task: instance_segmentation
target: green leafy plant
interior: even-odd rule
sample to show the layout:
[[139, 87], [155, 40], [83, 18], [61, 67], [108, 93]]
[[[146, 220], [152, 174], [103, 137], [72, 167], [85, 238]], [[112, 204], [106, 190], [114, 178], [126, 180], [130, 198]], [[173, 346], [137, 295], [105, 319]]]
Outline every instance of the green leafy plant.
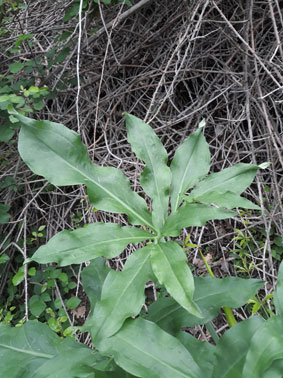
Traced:
[[[6, 376], [13, 377], [19, 376], [42, 377], [53, 376], [56, 366], [69, 365], [65, 372], [60, 370], [61, 377], [129, 377], [133, 376], [149, 378], [163, 377], [270, 377], [270, 371], [276, 377], [281, 377], [283, 354], [282, 323], [283, 265], [280, 270], [277, 290], [273, 297], [278, 315], [266, 320], [257, 315], [235, 325], [219, 339], [211, 322], [223, 307], [230, 327], [236, 322], [231, 309], [240, 307], [249, 301], [263, 285], [260, 280], [229, 277], [218, 279], [214, 277], [193, 277], [184, 250], [172, 237], [178, 237], [182, 228], [204, 225], [208, 220], [225, 219], [238, 215], [232, 208], [240, 207], [259, 210], [259, 206], [242, 197], [241, 193], [250, 185], [259, 168], [265, 168], [267, 164], [259, 166], [241, 163], [217, 173], [207, 175], [210, 167], [209, 147], [202, 133], [203, 123], [177, 150], [169, 168], [167, 153], [159, 139], [150, 126], [132, 115], [126, 114], [128, 140], [136, 156], [146, 164], [140, 180], [146, 199], [131, 190], [129, 182], [120, 170], [110, 167], [100, 167], [93, 165], [78, 135], [62, 125], [46, 121], [36, 121], [12, 112], [22, 125], [19, 137], [19, 151], [22, 158], [35, 174], [43, 176], [55, 186], [86, 184], [89, 201], [97, 210], [126, 214], [132, 226], [121, 226], [111, 223], [96, 223], [71, 231], [65, 230], [57, 234], [37, 250], [25, 263], [56, 263], [62, 266], [93, 260], [82, 272], [82, 282], [91, 304], [91, 311], [87, 321], [81, 330], [90, 332], [95, 352], [77, 343], [57, 339], [44, 324], [29, 322], [16, 330], [1, 324], [0, 367], [4, 364]], [[145, 301], [144, 289], [147, 281], [154, 281], [165, 288], [169, 295], [160, 298], [150, 306], [147, 314], [139, 314]], [[129, 243], [135, 244], [144, 243], [142, 247], [129, 256], [122, 271], [115, 271], [105, 267], [102, 257], [110, 259], [120, 254]], [[205, 323], [216, 345], [201, 342], [182, 329]], [[15, 360], [20, 360], [15, 374], [12, 369]], [[151, 214], [146, 203], [147, 197], [151, 198]]]

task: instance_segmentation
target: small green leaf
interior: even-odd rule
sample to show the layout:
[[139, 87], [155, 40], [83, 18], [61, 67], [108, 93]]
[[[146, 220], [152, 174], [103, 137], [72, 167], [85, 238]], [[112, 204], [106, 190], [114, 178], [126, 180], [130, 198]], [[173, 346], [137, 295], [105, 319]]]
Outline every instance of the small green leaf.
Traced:
[[283, 247], [283, 237], [278, 236], [274, 238], [274, 244], [278, 247]]
[[73, 310], [73, 309], [77, 308], [81, 301], [82, 300], [76, 297], [72, 297], [67, 301], [66, 305], [69, 310]]
[[3, 264], [7, 262], [8, 260], [9, 262], [9, 256], [5, 253], [1, 255], [0, 258], [0, 264]]
[[66, 284], [67, 283], [69, 278], [67, 274], [65, 273], [60, 273], [58, 277], [58, 279], [62, 282]]
[[59, 332], [61, 330], [61, 326], [57, 319], [51, 317], [51, 318], [48, 319], [48, 324], [51, 330], [53, 330], [55, 332]]
[[30, 276], [34, 276], [36, 273], [36, 268], [35, 267], [31, 267], [28, 271], [28, 275]]
[[14, 275], [12, 279], [12, 282], [14, 286], [16, 286], [20, 284], [24, 279], [24, 272], [20, 271]]
[[37, 295], [33, 295], [29, 300], [29, 309], [32, 315], [36, 316], [34, 317], [39, 317], [44, 311], [46, 307], [46, 305], [44, 301]]
[[44, 292], [40, 297], [44, 302], [48, 302], [51, 301], [51, 298], [49, 294], [47, 293], [49, 292]]
[[68, 21], [72, 18], [78, 14], [80, 5], [79, 3], [74, 3], [74, 5], [67, 10], [64, 16], [63, 21], [63, 22], [67, 22]]
[[25, 64], [20, 62], [14, 62], [16, 63], [11, 63], [9, 66], [9, 71], [14, 74], [15, 73], [16, 73], [22, 70], [25, 66]]
[[33, 102], [33, 106], [35, 110], [39, 110], [43, 109], [44, 105], [43, 101], [42, 100], [38, 100], [40, 101]]

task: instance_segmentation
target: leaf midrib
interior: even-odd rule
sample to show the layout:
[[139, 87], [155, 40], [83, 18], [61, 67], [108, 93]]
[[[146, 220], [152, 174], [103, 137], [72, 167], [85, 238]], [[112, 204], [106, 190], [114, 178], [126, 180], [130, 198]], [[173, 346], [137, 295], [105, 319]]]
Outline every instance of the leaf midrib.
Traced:
[[[204, 189], [202, 193], [196, 196], [192, 195], [195, 193], [191, 192], [192, 198], [197, 199], [201, 197], [206, 195], [206, 194], [216, 190], [217, 193], [217, 188], [223, 186], [224, 183], [226, 187], [226, 184], [235, 179], [239, 176], [240, 176], [244, 173], [242, 172], [238, 172], [238, 173], [234, 175], [227, 180], [220, 182], [222, 183], [215, 184], [212, 187], [209, 185], [206, 186], [210, 188], [208, 189]], [[240, 196], [240, 195], [243, 191], [240, 192], [240, 193], [237, 191], [233, 191], [231, 188], [231, 192]], [[249, 169], [244, 172], [245, 173], [249, 172], [248, 171], [253, 169], [253, 167], [249, 167]], [[204, 180], [199, 184], [205, 184], [205, 180]], [[216, 174], [224, 171], [220, 171], [215, 173], [213, 174]], [[211, 177], [211, 175], [207, 177]], [[232, 165], [231, 169], [233, 167]], [[198, 188], [194, 189], [197, 190], [197, 189]]]
[[[179, 198], [183, 191], [183, 189], [182, 189], [185, 178], [187, 174], [188, 168], [189, 170], [189, 165], [191, 161], [193, 156], [194, 156], [194, 152], [199, 142], [199, 138], [196, 143], [193, 146], [193, 148], [189, 158], [187, 161], [186, 167], [180, 183], [179, 188], [177, 192], [179, 194], [177, 194], [175, 206], [172, 212], [176, 212], [176, 211], [178, 207]], [[172, 177], [172, 181], [173, 183], [173, 179]]]
[[46, 354], [34, 351], [31, 351], [26, 349], [22, 349], [8, 345], [2, 344], [0, 344], [0, 347], [2, 347], [6, 349], [11, 350], [13, 351], [22, 353], [39, 357], [43, 358], [50, 359], [54, 357], [53, 355]]
[[[113, 198], [123, 206], [130, 212], [135, 215], [138, 219], [142, 220], [142, 224], [145, 224], [153, 230], [156, 231], [153, 225], [146, 220], [139, 214], [133, 209], [128, 206], [125, 202], [121, 201], [119, 197], [116, 196], [111, 192], [97, 182], [92, 179], [94, 178], [89, 177], [84, 170], [81, 171], [73, 165], [71, 164], [49, 145], [44, 142], [45, 141], [41, 139], [37, 136], [41, 143], [42, 143], [46, 146], [70, 167], [80, 174], [80, 175], [85, 177], [86, 179], [87, 180], [91, 182], [102, 190], [106, 192], [107, 194]], [[36, 129], [36, 127], [31, 125], [27, 127], [31, 127], [35, 129]], [[88, 162], [92, 164], [90, 160]]]
[[[79, 250], [77, 249], [84, 250], [85, 248], [89, 248], [105, 244], [106, 246], [109, 244], [116, 243], [122, 241], [127, 241], [128, 239], [128, 243], [126, 244], [133, 243], [137, 243], [137, 242], [146, 240], [145, 237], [140, 237], [142, 236], [138, 237], [132, 238], [129, 237], [106, 240], [98, 242], [91, 243], [83, 246], [80, 245], [80, 246], [70, 248], [62, 250], [60, 250], [60, 253], [66, 253], [70, 251]], [[49, 255], [56, 254], [59, 252], [57, 251], [52, 252], [54, 253], [49, 254]]]
[[172, 370], [172, 371], [176, 373], [176, 372], [180, 374], [181, 373], [183, 377], [188, 378], [196, 377], [197, 376], [193, 376], [185, 375], [182, 371], [178, 370], [174, 367], [173, 367], [164, 361], [159, 359], [153, 355], [149, 353], [146, 352], [146, 350], [139, 348], [138, 348], [136, 344], [132, 343], [127, 339], [123, 338], [120, 333], [116, 333], [118, 334], [114, 336], [118, 338], [119, 338], [126, 343], [128, 343], [129, 346], [132, 347], [138, 351], [145, 354], [145, 355], [154, 360], [159, 362], [168, 369], [168, 368]]
[[[150, 253], [148, 253], [142, 264], [136, 270], [134, 275], [131, 280], [127, 282], [127, 284], [122, 291], [117, 299], [115, 304], [112, 308], [111, 312], [109, 313], [108, 311], [107, 315], [108, 316], [104, 318], [102, 324], [99, 325], [99, 330], [96, 335], [96, 337], [100, 334], [104, 327], [104, 325], [109, 317], [115, 319], [115, 313], [113, 317], [112, 315], [116, 309], [119, 305], [125, 293], [131, 285], [132, 285], [136, 278], [140, 273], [144, 266], [148, 261], [148, 260], [150, 257]], [[107, 336], [104, 335], [104, 337], [109, 337], [112, 335], [111, 334]], [[103, 302], [103, 298], [101, 298], [101, 302]], [[94, 309], [94, 317], [95, 315], [95, 307]], [[124, 271], [120, 272], [123, 273], [123, 272]], [[99, 336], [98, 339], [99, 341]]]

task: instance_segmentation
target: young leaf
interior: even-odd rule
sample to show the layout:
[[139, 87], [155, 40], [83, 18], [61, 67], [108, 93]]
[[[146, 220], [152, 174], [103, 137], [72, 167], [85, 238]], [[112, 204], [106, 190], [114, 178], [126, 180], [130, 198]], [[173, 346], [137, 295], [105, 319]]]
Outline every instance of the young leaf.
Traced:
[[207, 221], [217, 219], [225, 219], [230, 218], [238, 214], [237, 213], [230, 211], [202, 204], [188, 203], [179, 208], [176, 212], [170, 215], [167, 219], [161, 234], [168, 236], [178, 236], [182, 228], [190, 227], [195, 226], [203, 226]]
[[259, 377], [263, 376], [263, 374], [270, 366], [274, 360], [281, 359], [283, 358], [283, 317], [276, 316], [268, 319], [258, 330], [253, 336], [250, 343], [250, 347], [247, 353], [245, 362], [243, 370], [243, 377], [253, 377], [251, 376]]
[[101, 299], [101, 295], [102, 287], [107, 275], [110, 271], [110, 268], [107, 267], [103, 258], [99, 257], [94, 260], [92, 260], [90, 264], [82, 270], [81, 277], [84, 290], [88, 297], [90, 301], [91, 305], [91, 310], [93, 310], [95, 304]]
[[86, 372], [93, 373], [96, 371], [94, 367], [99, 367], [103, 361], [109, 360], [98, 353], [76, 342], [72, 338], [62, 339], [45, 324], [37, 322], [30, 321], [20, 327], [12, 328], [6, 325], [0, 324], [0, 369], [2, 377], [16, 378], [20, 377], [27, 378], [42, 378], [59, 376], [61, 378], [66, 378], [85, 377]]
[[137, 117], [127, 114], [126, 120], [128, 140], [137, 157], [145, 162], [146, 166], [141, 175], [140, 182], [146, 194], [152, 198], [152, 213], [154, 226], [160, 231], [167, 215], [169, 196], [169, 190], [171, 179], [171, 175], [169, 167], [167, 165], [168, 156], [166, 151], [161, 142], [151, 127]]
[[144, 289], [146, 282], [150, 280], [152, 276], [150, 264], [150, 251], [149, 247], [144, 247], [131, 255], [128, 259], [122, 272], [111, 270], [107, 277], [102, 287], [101, 300], [96, 304], [92, 315], [86, 323], [85, 328], [90, 331], [94, 345], [98, 346], [102, 339], [110, 336], [119, 330], [126, 318], [137, 315], [145, 301]]
[[274, 302], [276, 310], [282, 317], [283, 315], [283, 263], [281, 262], [278, 272], [278, 276], [277, 285], [274, 294]]
[[[251, 183], [255, 176], [257, 171], [260, 167], [256, 165], [241, 163], [239, 163], [231, 167], [225, 169], [219, 172], [211, 174], [199, 183], [192, 191], [189, 196], [189, 201], [196, 201], [208, 204], [212, 202], [219, 206], [223, 206], [221, 196], [219, 196], [219, 193], [231, 192], [239, 196]], [[232, 200], [235, 202], [236, 197]], [[227, 203], [227, 200], [224, 202]]]
[[73, 231], [65, 230], [60, 232], [50, 239], [48, 243], [40, 247], [29, 261], [32, 260], [42, 264], [46, 263], [55, 262], [62, 266], [73, 264], [78, 264], [102, 256], [109, 259], [119, 255], [130, 242], [136, 244], [142, 241], [153, 238], [151, 234], [141, 229], [126, 226], [121, 228], [118, 224], [106, 223], [94, 223], [85, 227], [77, 229]]
[[216, 362], [213, 373], [213, 378], [222, 378], [261, 377], [253, 371], [250, 375], [242, 375], [242, 371], [246, 356], [250, 346], [250, 342], [253, 334], [257, 332], [260, 327], [264, 326], [264, 320], [259, 317], [253, 317], [237, 324], [227, 331], [225, 333], [221, 338], [218, 343], [215, 350]]
[[98, 167], [93, 165], [87, 153], [86, 147], [82, 144], [78, 134], [62, 125], [48, 121], [39, 121], [28, 118], [13, 112], [22, 124], [19, 139], [19, 151], [22, 158], [32, 171], [37, 174], [43, 176], [53, 184], [59, 186], [81, 184], [86, 184], [90, 200], [97, 209], [118, 213], [123, 213], [127, 214], [131, 223], [146, 225], [154, 230], [151, 220], [151, 216], [147, 209], [145, 201], [136, 193], [131, 190], [129, 182], [120, 170], [110, 167]]
[[158, 326], [151, 322], [139, 318], [134, 320], [127, 320], [121, 329], [113, 336], [107, 339], [104, 339], [100, 346], [101, 353], [113, 355], [116, 363], [125, 370], [136, 376], [146, 378], [197, 378], [201, 377], [199, 366], [195, 362], [193, 358], [180, 341], [163, 331]]
[[164, 285], [172, 297], [183, 307], [190, 313], [196, 316], [202, 317], [197, 305], [193, 302], [194, 286], [194, 280], [191, 271], [188, 266], [186, 256], [182, 248], [175, 242], [169, 241], [170, 242], [155, 244], [151, 244], [151, 262], [153, 271], [159, 282]]
[[195, 185], [202, 177], [206, 175], [209, 170], [210, 164], [210, 156], [209, 147], [202, 133], [202, 128], [199, 128], [196, 132], [190, 135], [176, 151], [170, 167], [172, 173], [171, 194], [171, 210], [173, 214], [176, 211], [181, 202], [186, 191]]
[[203, 316], [201, 319], [190, 314], [172, 298], [163, 298], [159, 299], [150, 306], [148, 319], [158, 324], [164, 330], [174, 335], [183, 327], [193, 327], [200, 324], [204, 324], [215, 318], [218, 314], [221, 307], [239, 308], [247, 302], [257, 291], [263, 287], [263, 282], [256, 279], [243, 279], [235, 277], [226, 277], [222, 279], [218, 279], [210, 277], [194, 277], [195, 289], [194, 300], [199, 307]]

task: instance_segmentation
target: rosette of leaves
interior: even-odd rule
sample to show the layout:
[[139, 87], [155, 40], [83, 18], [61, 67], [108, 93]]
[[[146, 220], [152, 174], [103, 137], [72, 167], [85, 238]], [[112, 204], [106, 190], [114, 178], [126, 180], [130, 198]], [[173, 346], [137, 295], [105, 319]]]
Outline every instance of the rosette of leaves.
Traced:
[[[112, 167], [100, 167], [93, 164], [88, 156], [86, 147], [82, 144], [79, 135], [60, 124], [30, 119], [13, 112], [22, 125], [19, 137], [19, 151], [22, 158], [34, 173], [43, 176], [54, 185], [60, 186], [86, 184], [89, 199], [95, 208], [107, 212], [126, 214], [131, 227], [110, 223], [96, 223], [71, 231], [66, 230], [58, 233], [25, 262], [49, 263], [53, 262], [63, 266], [94, 260], [83, 272], [83, 284], [91, 302], [91, 313], [84, 329], [90, 332], [94, 346], [103, 356], [113, 356], [116, 363], [128, 374], [144, 378], [167, 377], [210, 377], [213, 372], [213, 365], [216, 361], [214, 347], [200, 342], [189, 335], [181, 332], [182, 327], [207, 323], [219, 313], [221, 307], [228, 306], [235, 308], [242, 306], [263, 286], [260, 280], [246, 280], [230, 277], [223, 280], [209, 277], [194, 279], [188, 266], [185, 252], [172, 237], [178, 236], [182, 228], [204, 225], [207, 221], [215, 219], [227, 219], [238, 214], [230, 210], [237, 207], [260, 209], [256, 205], [240, 195], [252, 182], [258, 169], [266, 166], [239, 163], [222, 171], [208, 175], [210, 164], [209, 147], [202, 133], [204, 122], [192, 135], [188, 136], [177, 150], [169, 167], [167, 152], [159, 139], [150, 126], [134, 116], [126, 114], [128, 140], [136, 156], [144, 162], [145, 166], [140, 178], [140, 183], [145, 193], [152, 200], [150, 213], [145, 199], [131, 190], [129, 181], [120, 170]], [[146, 319], [138, 316], [145, 301], [144, 291], [146, 283], [151, 280], [165, 287], [170, 296], [154, 303]], [[144, 246], [129, 256], [122, 272], [106, 269], [100, 257], [110, 259], [121, 254], [129, 243], [137, 244], [143, 242]], [[200, 350], [207, 358], [202, 360], [199, 355]]]

